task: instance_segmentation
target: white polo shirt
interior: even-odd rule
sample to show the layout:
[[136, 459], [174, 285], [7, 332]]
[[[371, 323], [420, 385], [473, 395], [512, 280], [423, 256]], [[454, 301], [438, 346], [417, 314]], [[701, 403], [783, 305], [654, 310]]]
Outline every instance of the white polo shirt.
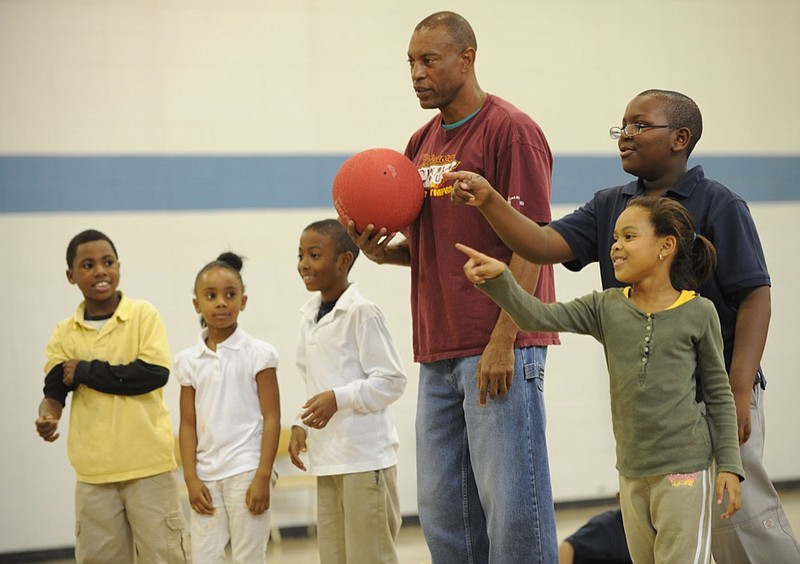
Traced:
[[198, 439], [196, 468], [199, 479], [206, 481], [218, 480], [257, 468], [260, 460], [263, 423], [257, 388], [256, 375], [267, 368], [277, 367], [278, 352], [271, 344], [249, 337], [239, 325], [234, 333], [213, 351], [205, 343], [207, 329], [201, 333], [198, 344], [179, 353], [175, 357], [173, 370], [181, 386], [192, 386], [195, 390], [196, 430]]

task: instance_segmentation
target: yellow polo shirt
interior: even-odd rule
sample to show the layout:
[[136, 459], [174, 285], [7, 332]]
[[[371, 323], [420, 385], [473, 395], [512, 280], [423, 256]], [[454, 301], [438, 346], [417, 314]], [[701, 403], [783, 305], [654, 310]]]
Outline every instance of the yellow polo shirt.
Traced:
[[[173, 470], [177, 467], [173, 452], [173, 429], [161, 388], [141, 395], [126, 396], [103, 393], [80, 384], [73, 394], [66, 451], [80, 481], [92, 484], [116, 482], [146, 477]], [[47, 346], [46, 374], [57, 365], [71, 359], [105, 361], [112, 365], [125, 365], [139, 360], [170, 369], [170, 359], [166, 332], [157, 310], [149, 302], [129, 299], [122, 294], [119, 306], [99, 331], [84, 321], [84, 304], [79, 305], [74, 315], [58, 324]]]

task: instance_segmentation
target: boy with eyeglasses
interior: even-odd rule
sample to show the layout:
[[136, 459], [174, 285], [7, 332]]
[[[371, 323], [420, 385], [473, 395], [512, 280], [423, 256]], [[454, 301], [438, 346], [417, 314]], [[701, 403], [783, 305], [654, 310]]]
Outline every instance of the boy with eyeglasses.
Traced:
[[[603, 288], [618, 286], [608, 251], [612, 246], [614, 224], [631, 197], [644, 194], [670, 197], [682, 203], [691, 213], [699, 233], [709, 238], [718, 250], [719, 263], [715, 274], [700, 288], [700, 294], [713, 301], [721, 320], [725, 361], [736, 404], [742, 460], [747, 479], [742, 485], [742, 510], [728, 520], [714, 519], [711, 548], [716, 561], [731, 564], [758, 562], [800, 562], [800, 548], [762, 462], [764, 439], [763, 392], [767, 384], [760, 366], [770, 318], [770, 279], [758, 234], [746, 202], [722, 184], [705, 177], [701, 165], [688, 169], [687, 161], [702, 133], [702, 116], [696, 104], [685, 95], [673, 91], [647, 90], [634, 97], [625, 110], [622, 127], [611, 127], [610, 136], [617, 140], [623, 169], [638, 178], [625, 185], [599, 191], [579, 209], [543, 228], [515, 211], [482, 177], [467, 171], [446, 174], [445, 181], [454, 183], [452, 201], [478, 207], [497, 233], [513, 251], [529, 261], [542, 264], [562, 263], [574, 272], [593, 262], [599, 262]], [[717, 517], [724, 511], [724, 504], [713, 507]]]

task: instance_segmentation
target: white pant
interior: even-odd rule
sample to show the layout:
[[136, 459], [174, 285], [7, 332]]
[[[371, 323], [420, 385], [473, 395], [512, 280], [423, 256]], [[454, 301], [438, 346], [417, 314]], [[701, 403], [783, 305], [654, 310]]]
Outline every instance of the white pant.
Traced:
[[258, 516], [251, 515], [245, 501], [246, 492], [256, 474], [254, 470], [216, 481], [204, 482], [210, 493], [215, 511], [213, 515], [202, 515], [195, 512], [191, 514], [191, 534], [192, 560], [194, 564], [225, 564], [225, 548], [230, 540], [231, 546], [231, 553], [234, 563], [251, 564], [266, 563], [266, 551], [269, 537], [270, 521], [269, 510]]

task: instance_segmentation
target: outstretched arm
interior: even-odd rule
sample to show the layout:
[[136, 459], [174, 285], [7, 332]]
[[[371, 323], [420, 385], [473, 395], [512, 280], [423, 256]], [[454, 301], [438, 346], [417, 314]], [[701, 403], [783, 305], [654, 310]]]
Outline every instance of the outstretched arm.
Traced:
[[485, 281], [496, 278], [502, 274], [506, 269], [507, 265], [499, 260], [479, 252], [461, 243], [456, 243], [455, 248], [469, 257], [463, 268], [466, 278], [473, 284], [483, 284]]
[[538, 264], [552, 264], [566, 262], [576, 259], [574, 253], [563, 237], [550, 227], [539, 225], [516, 210], [492, 187], [486, 179], [475, 173], [464, 171], [445, 173], [444, 179], [454, 182], [451, 200], [455, 203], [477, 207], [503, 242], [515, 253], [526, 260]]

